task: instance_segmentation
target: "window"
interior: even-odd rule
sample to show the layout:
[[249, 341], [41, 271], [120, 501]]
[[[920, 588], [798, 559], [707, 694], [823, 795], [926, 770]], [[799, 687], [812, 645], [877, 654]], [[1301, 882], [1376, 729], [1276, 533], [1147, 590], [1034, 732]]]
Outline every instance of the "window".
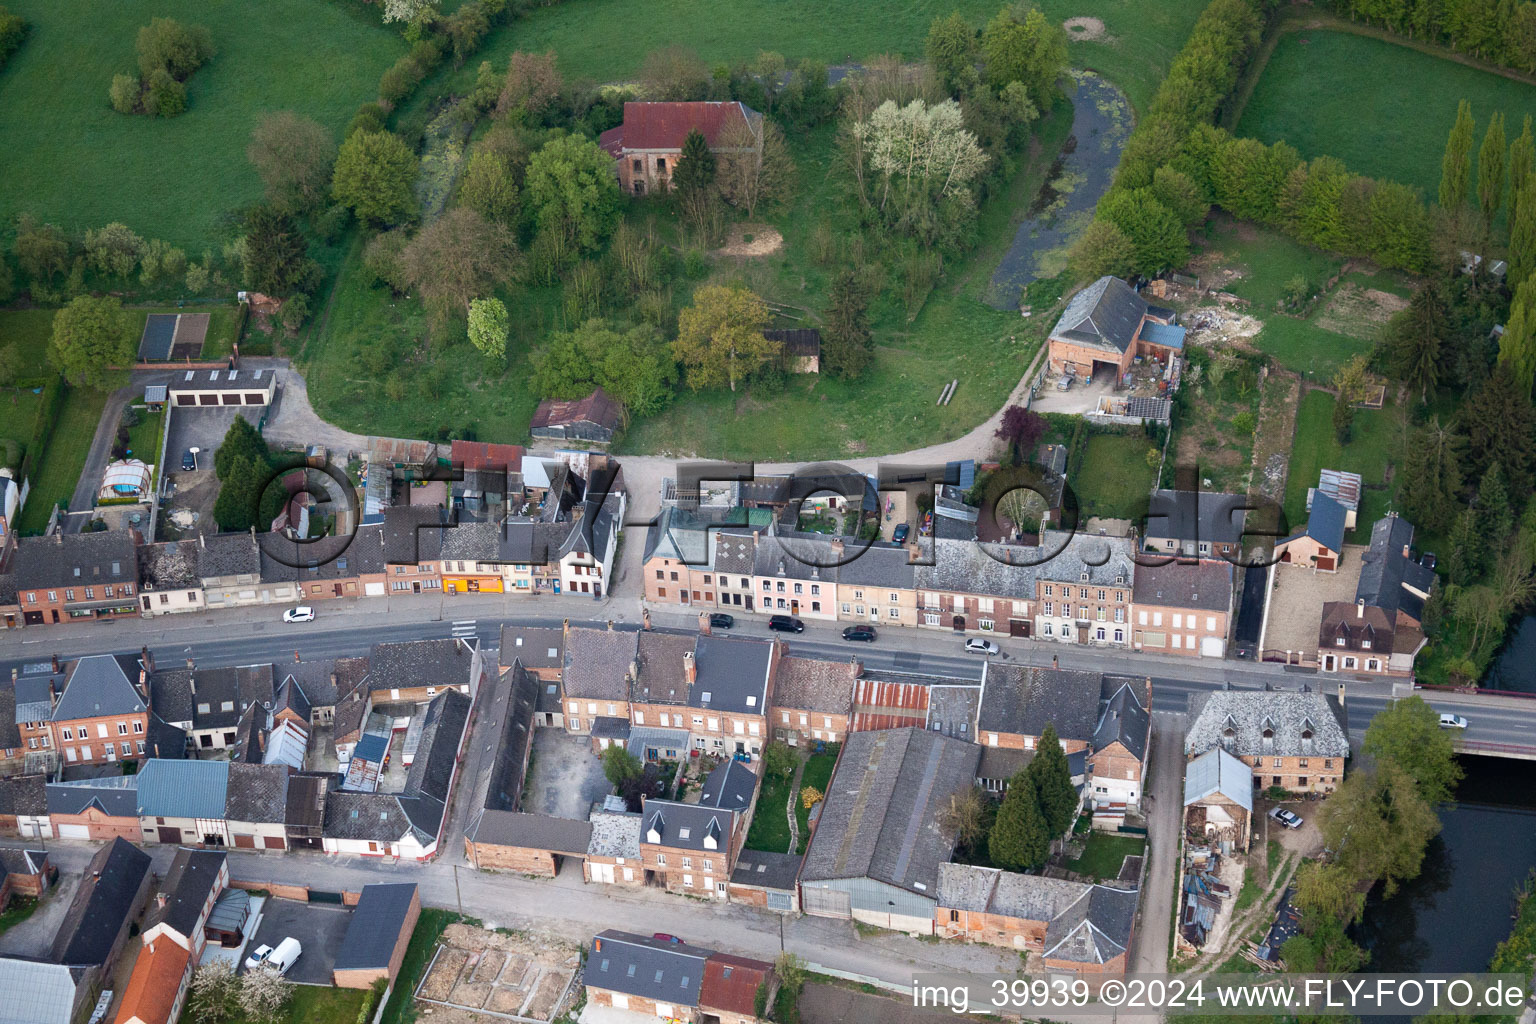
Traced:
[[[47, 595], [48, 601], [51, 602], [57, 602], [57, 592], [50, 590]], [[89, 590], [88, 595], [89, 597]]]
[[818, 584], [812, 584], [810, 587], [810, 592], [812, 596], [818, 596], [820, 593], [820, 589]]
[[65, 593], [67, 601], [71, 601], [75, 600], [75, 592], [72, 588], [70, 589], [66, 589]]
[[670, 573], [670, 581], [674, 582], [678, 581], [678, 575], [675, 571]]
[[666, 855], [662, 853], [657, 853], [657, 866], [665, 866], [667, 862], [666, 859]]
[[644, 715], [642, 711], [636, 710], [635, 713], [635, 724], [644, 725]]
[[1207, 616], [1206, 621], [1206, 631], [1215, 631], [1216, 627], [1216, 619], [1212, 616]]
[[1305, 758], [1298, 759], [1298, 767], [1302, 769], [1306, 769], [1309, 765], [1309, 761]]
[[1345, 638], [1342, 636], [1340, 636], [1335, 639], [1336, 646], [1341, 647], [1345, 646], [1346, 642]]
[[1172, 618], [1172, 624], [1175, 629], [1182, 628], [1183, 624], [1183, 616], [1179, 613], [1175, 613]]
[[888, 595], [889, 602], [894, 603], [898, 602], [899, 597], [897, 592], [890, 592]]
[[1282, 767], [1282, 759], [1277, 757], [1273, 759], [1273, 768], [1278, 769]]
[[133, 723], [133, 732], [136, 734], [142, 734], [144, 731], [144, 723], [140, 720], [135, 720]]
[[710, 574], [705, 574], [703, 578], [704, 585], [708, 585], [712, 583], [712, 578]]
[[1124, 641], [1124, 631], [1117, 628], [1114, 632], [1114, 636], [1115, 642], [1120, 643]]
[[117, 723], [118, 735], [127, 735], [128, 729], [126, 721]]
[[841, 610], [844, 615], [849, 614], [851, 608], [850, 604], [845, 602], [841, 604]]
[[683, 876], [683, 886], [686, 888], [693, 888], [693, 877], [691, 873], [685, 873]]
[[120, 752], [122, 756], [131, 756], [131, 749], [129, 741], [124, 741], [119, 744]]
[[776, 585], [776, 592], [781, 594], [786, 592], [786, 584], [782, 581], [778, 581]]
[[924, 625], [935, 626], [939, 625], [939, 615], [936, 613], [924, 613]]
[[1045, 616], [1049, 616], [1053, 615], [1053, 602], [1045, 602], [1043, 606], [1043, 613]]
[[802, 584], [797, 582], [793, 586], [793, 590], [794, 594], [799, 595], [803, 593], [803, 589]]
[[1372, 645], [1371, 640], [1362, 638], [1361, 645], [1362, 649], [1370, 649]]
[[769, 581], [765, 580], [762, 585], [762, 590], [766, 593], [771, 591], [771, 584]]
[[71, 740], [73, 739], [72, 730], [68, 727], [64, 727], [62, 730], [62, 738], [67, 741]]
[[680, 859], [682, 868], [692, 868], [692, 857], [684, 857]]
[[1044, 585], [1044, 596], [1049, 597], [1054, 596], [1053, 591], [1053, 585], [1048, 583]]
[[889, 617], [894, 620], [899, 618], [899, 608], [893, 607], [889, 609]]
[[655, 570], [655, 578], [658, 580], [665, 580], [665, 573], [661, 570]]
[[979, 619], [978, 624], [979, 628], [984, 631], [993, 631], [995, 623], [993, 619]]
[[1102, 601], [1106, 600], [1106, 594], [1105, 590], [1101, 589], [1097, 591], [1097, 600]]

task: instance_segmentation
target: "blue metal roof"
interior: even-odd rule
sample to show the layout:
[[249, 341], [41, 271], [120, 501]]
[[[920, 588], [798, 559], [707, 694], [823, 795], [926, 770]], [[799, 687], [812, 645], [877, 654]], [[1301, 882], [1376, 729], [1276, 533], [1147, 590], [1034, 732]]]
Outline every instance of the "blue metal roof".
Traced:
[[382, 763], [388, 748], [389, 742], [388, 737], [376, 734], [366, 734], [357, 741], [353, 751], [353, 757], [371, 762]]
[[1141, 334], [1141, 340], [1151, 344], [1174, 349], [1183, 350], [1186, 331], [1185, 327], [1174, 325], [1166, 325], [1148, 321], [1144, 324]]
[[956, 486], [967, 491], [973, 487], [975, 482], [975, 461], [970, 459], [947, 463], [946, 470], [953, 468], [958, 472], [958, 480]]
[[1314, 495], [1313, 505], [1309, 517], [1306, 534], [1336, 553], [1342, 550], [1345, 532], [1346, 510], [1343, 505], [1328, 495], [1319, 492]]
[[138, 774], [138, 812], [141, 817], [148, 816], [224, 819], [229, 777], [229, 762], [218, 761], [176, 760], [154, 759], [146, 762]]

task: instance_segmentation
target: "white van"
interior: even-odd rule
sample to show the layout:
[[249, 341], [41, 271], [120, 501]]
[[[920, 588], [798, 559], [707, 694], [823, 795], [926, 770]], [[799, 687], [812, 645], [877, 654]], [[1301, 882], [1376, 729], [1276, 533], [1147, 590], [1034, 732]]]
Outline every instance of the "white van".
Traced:
[[264, 965], [275, 970], [281, 975], [285, 975], [291, 968], [302, 953], [302, 948], [300, 943], [296, 938], [288, 937], [281, 941], [267, 957]]

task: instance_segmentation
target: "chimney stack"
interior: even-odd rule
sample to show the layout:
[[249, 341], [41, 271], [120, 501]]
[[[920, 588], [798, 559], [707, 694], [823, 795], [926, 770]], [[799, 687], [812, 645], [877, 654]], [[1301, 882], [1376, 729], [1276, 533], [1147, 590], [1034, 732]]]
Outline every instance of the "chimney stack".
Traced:
[[1341, 706], [1345, 705], [1346, 695], [1346, 686], [1345, 682], [1341, 681], [1338, 684], [1338, 699]]
[[849, 674], [852, 679], [857, 679], [861, 677], [863, 672], [863, 665], [857, 656], [850, 658], [849, 667]]
[[59, 657], [56, 653], [51, 656], [51, 670], [53, 674], [57, 674], [61, 672], [61, 667]]
[[840, 538], [835, 538], [831, 543], [831, 549], [832, 553], [836, 559], [840, 560], [844, 557], [845, 551], [845, 542]]
[[712, 635], [711, 630], [710, 617], [708, 613], [701, 611], [698, 616], [698, 629], [701, 634], [707, 636]]
[[1059, 659], [1057, 655], [1053, 655], [1052, 660], [1052, 670], [1059, 669]]
[[143, 657], [148, 670], [152, 675], [155, 670], [155, 665], [153, 653], [146, 647], [143, 648]]
[[157, 892], [155, 899], [158, 908], [165, 908], [167, 901], [167, 895], [163, 892]]
[[697, 669], [695, 656], [693, 652], [689, 651], [683, 653], [683, 662], [685, 679], [690, 688], [697, 680]]
[[1365, 603], [1364, 598], [1357, 598], [1356, 604], [1357, 610], [1357, 619], [1363, 619]]
[[294, 663], [301, 663], [300, 654], [298, 650], [294, 650]]

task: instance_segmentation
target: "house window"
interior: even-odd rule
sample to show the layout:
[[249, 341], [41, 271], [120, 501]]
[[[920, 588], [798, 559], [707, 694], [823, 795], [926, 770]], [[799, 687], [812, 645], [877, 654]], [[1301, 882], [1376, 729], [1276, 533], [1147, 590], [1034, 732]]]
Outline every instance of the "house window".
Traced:
[[1277, 757], [1273, 759], [1273, 768], [1278, 769], [1282, 767], [1282, 759]]
[[899, 619], [899, 608], [893, 607], [889, 609], [889, 617], [892, 619]]
[[665, 573], [661, 570], [655, 570], [655, 576], [657, 580], [665, 580]]
[[820, 593], [820, 589], [818, 584], [812, 584], [810, 587], [810, 592], [812, 596], [818, 596]]
[[1053, 585], [1048, 583], [1044, 585], [1044, 596], [1050, 597], [1054, 596], [1053, 591]]
[[126, 721], [117, 723], [118, 735], [127, 735], [128, 729]]
[[850, 604], [845, 602], [841, 604], [841, 609], [842, 613], [846, 615], [850, 613]]
[[666, 855], [662, 853], [657, 853], [657, 866], [666, 866]]
[[681, 860], [681, 866], [684, 868], [692, 868], [692, 861], [691, 857], [683, 857]]
[[62, 738], [67, 741], [68, 741], [73, 739], [72, 730], [68, 727], [64, 727], [62, 730]]
[[71, 601], [75, 600], [75, 592], [72, 588], [70, 589], [66, 589], [65, 593], [66, 597], [66, 600]]
[[144, 732], [144, 726], [143, 722], [139, 720], [135, 720], [133, 723], [133, 730], [135, 734], [140, 734]]

